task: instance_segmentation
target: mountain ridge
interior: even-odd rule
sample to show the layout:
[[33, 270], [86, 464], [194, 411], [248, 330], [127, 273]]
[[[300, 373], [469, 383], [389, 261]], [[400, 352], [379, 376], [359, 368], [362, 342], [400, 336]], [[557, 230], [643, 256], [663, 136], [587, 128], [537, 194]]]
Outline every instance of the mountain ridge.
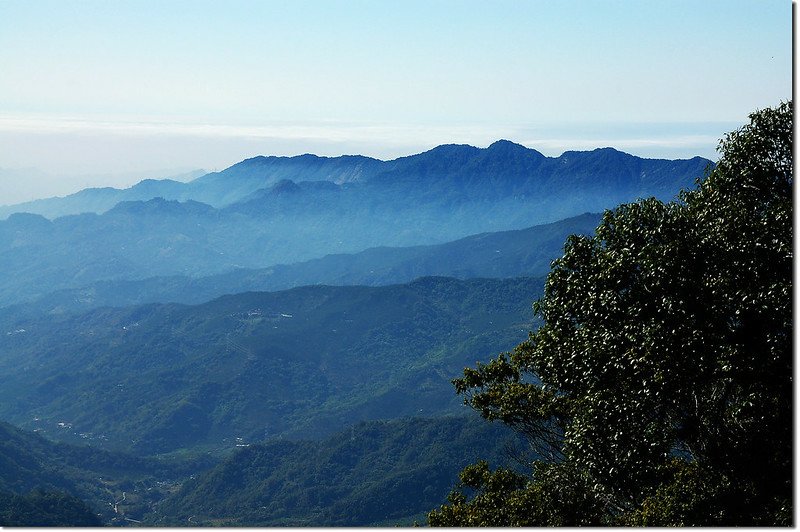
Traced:
[[[714, 164], [700, 157], [674, 160], [638, 157], [612, 148], [599, 148], [587, 151], [566, 151], [557, 157], [548, 157], [536, 150], [505, 139], [500, 139], [483, 148], [462, 144], [443, 144], [423, 152], [386, 160], [360, 155], [320, 156], [310, 153], [293, 156], [259, 155], [242, 160], [221, 171], [204, 174], [188, 182], [181, 182], [168, 179], [146, 179], [128, 188], [98, 187], [84, 189], [64, 197], [45, 198], [19, 204], [0, 207], [0, 219], [16, 212], [29, 212], [41, 214], [51, 219], [60, 216], [85, 212], [103, 213], [121, 201], [144, 201], [157, 197], [176, 200], [195, 200], [218, 208], [233, 204], [260, 189], [267, 188], [283, 180], [300, 181], [328, 181], [340, 185], [348, 183], [365, 183], [376, 179], [392, 180], [415, 172], [422, 175], [435, 176], [444, 171], [452, 172], [452, 164], [459, 163], [466, 172], [497, 170], [498, 160], [513, 158], [528, 171], [533, 171], [543, 163], [548, 163], [555, 168], [565, 161], [575, 158], [577, 154], [598, 154], [609, 150], [641, 166], [654, 161], [679, 163], [688, 162]], [[486, 168], [488, 162], [496, 168]]]
[[[572, 153], [551, 159], [534, 150], [506, 141], [499, 141], [486, 148], [447, 144], [419, 154], [386, 162], [355, 156], [324, 159], [313, 155], [256, 159], [178, 186], [184, 191], [176, 198], [166, 194], [155, 198], [118, 201], [104, 213], [71, 214], [50, 220], [34, 215], [15, 214], [0, 223], [0, 306], [32, 300], [56, 290], [81, 288], [95, 281], [138, 280], [162, 276], [206, 277], [240, 269], [252, 269], [306, 261], [332, 254], [355, 253], [378, 246], [403, 247], [439, 244], [480, 233], [521, 229], [610, 208], [648, 196], [670, 201], [702, 175], [708, 162], [700, 158], [685, 161], [647, 160], [609, 149]], [[352, 179], [354, 168], [361, 172], [356, 179], [336, 184], [337, 177]], [[138, 185], [141, 190], [162, 186], [154, 181]]]
[[[84, 287], [62, 290], [44, 295], [30, 302], [0, 308], [0, 321], [5, 314], [26, 315], [37, 313], [57, 314], [80, 311], [99, 306], [119, 306], [137, 304], [170, 302], [196, 304], [230, 293], [280, 290], [308, 284], [359, 285], [377, 286], [411, 281], [417, 277], [440, 275], [458, 278], [508, 278], [526, 275], [542, 276], [549, 272], [549, 263], [561, 253], [566, 237], [572, 234], [590, 234], [600, 221], [600, 214], [587, 213], [580, 216], [518, 230], [480, 233], [445, 243], [425, 246], [399, 247], [379, 246], [351, 254], [334, 254], [294, 264], [279, 264], [257, 269], [241, 269], [206, 277], [172, 276], [152, 277], [139, 280], [98, 281]], [[52, 223], [39, 216], [39, 223]]]

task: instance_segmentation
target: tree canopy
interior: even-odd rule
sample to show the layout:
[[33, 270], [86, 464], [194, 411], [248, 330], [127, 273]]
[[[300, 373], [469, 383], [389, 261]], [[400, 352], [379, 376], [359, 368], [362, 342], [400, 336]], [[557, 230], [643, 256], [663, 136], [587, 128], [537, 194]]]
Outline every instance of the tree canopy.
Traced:
[[650, 198], [607, 211], [593, 237], [573, 236], [567, 240], [563, 257], [553, 262], [542, 299], [533, 305], [544, 324], [512, 352], [466, 370], [455, 382], [457, 392], [487, 419], [508, 424], [527, 435], [535, 451], [529, 473], [490, 468], [485, 461], [462, 470], [460, 486], [442, 507], [429, 513], [428, 520], [434, 526], [509, 526], [620, 525], [671, 526], [791, 525], [792, 521], [792, 185], [792, 138], [793, 108], [792, 101], [751, 114], [749, 123], [720, 141], [720, 160], [695, 187], [670, 204]]

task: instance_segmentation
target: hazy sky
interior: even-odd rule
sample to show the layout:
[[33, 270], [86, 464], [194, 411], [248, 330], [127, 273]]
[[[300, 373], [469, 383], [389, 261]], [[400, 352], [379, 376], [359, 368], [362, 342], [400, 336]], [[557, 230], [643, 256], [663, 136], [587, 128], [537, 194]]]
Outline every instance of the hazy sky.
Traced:
[[504, 137], [554, 156], [565, 150], [612, 146], [638, 155], [658, 157], [714, 156], [718, 137], [744, 122], [749, 112], [791, 98], [791, 4], [788, 0], [584, 1], [519, 0], [287, 1], [76, 1], [0, 0], [0, 204], [67, 192], [92, 184], [127, 185], [146, 175], [200, 168], [222, 168], [254, 154], [358, 153], [389, 159], [453, 142], [483, 146]]

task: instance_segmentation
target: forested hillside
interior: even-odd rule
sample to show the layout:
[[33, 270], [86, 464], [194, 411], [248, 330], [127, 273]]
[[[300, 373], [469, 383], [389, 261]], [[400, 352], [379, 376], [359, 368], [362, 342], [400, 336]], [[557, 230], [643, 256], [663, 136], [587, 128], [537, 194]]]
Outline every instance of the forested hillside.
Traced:
[[[432, 524], [504, 524], [503, 517], [486, 508], [501, 508], [519, 492], [549, 509], [533, 511], [530, 523], [564, 524], [590, 522], [603, 511], [581, 474], [546, 468], [549, 459], [569, 456], [558, 442], [572, 434], [561, 409], [542, 411], [544, 426], [527, 421], [525, 411], [541, 401], [540, 384], [550, 377], [519, 362], [525, 347], [474, 370], [462, 369], [513, 347], [539, 326], [530, 305], [540, 297], [551, 259], [607, 234], [610, 219], [630, 206], [605, 213], [597, 235], [598, 215], [587, 214], [517, 230], [525, 221], [559, 217], [580, 208], [598, 208], [647, 195], [673, 198], [677, 185], [702, 176], [699, 159], [673, 163], [639, 160], [613, 150], [570, 152], [555, 160], [503, 141], [485, 149], [449, 145], [386, 165], [372, 159], [256, 158], [188, 185], [144, 183], [136, 191], [191, 190], [216, 197], [216, 207], [186, 196], [181, 202], [158, 198], [118, 203], [106, 212], [50, 219], [17, 213], [0, 225], [4, 264], [19, 273], [6, 287], [0, 330], [0, 417], [59, 441], [90, 444], [93, 449], [58, 444], [11, 429], [3, 455], [9, 474], [0, 478], [0, 507], [8, 523], [21, 523], [40, 506], [51, 523], [98, 518], [105, 523], [163, 525], [347, 526], [409, 524], [427, 517]], [[452, 392], [451, 380], [466, 370], [456, 387], [481, 414], [522, 429], [520, 434], [463, 417], [463, 399]], [[319, 181], [293, 181], [285, 174], [305, 165]], [[400, 247], [385, 246], [435, 240], [493, 229], [446, 243]], [[502, 469], [492, 472], [484, 462], [462, 469], [483, 457]], [[277, 180], [266, 188], [255, 186], [266, 174]], [[558, 508], [566, 501], [575, 508], [569, 519]], [[595, 382], [599, 374], [587, 371], [578, 382]], [[664, 205], [654, 197], [638, 205]], [[542, 484], [527, 484], [531, 472]]]
[[490, 456], [494, 461], [518, 468], [520, 457], [529, 457], [531, 452], [523, 440], [503, 426], [486, 424], [463, 412], [461, 417], [416, 418], [361, 422], [321, 440], [272, 439], [258, 443], [238, 445], [235, 452], [219, 456], [191, 454], [164, 459], [154, 459], [49, 441], [39, 436], [0, 422], [0, 526], [94, 526], [98, 525], [199, 526], [349, 526], [410, 524], [424, 521], [424, 512], [432, 505], [443, 502], [457, 471], [480, 456]]
[[260, 528], [297, 527], [790, 527], [795, 525], [794, 187], [793, 102], [762, 108], [791, 97], [796, 6], [784, 0], [688, 1], [284, 0], [0, 0], [0, 527]]
[[493, 460], [514, 467], [516, 455], [529, 456], [522, 440], [504, 427], [485, 424], [471, 416], [363, 422], [321, 441], [303, 441], [275, 440], [241, 449], [211, 470], [185, 483], [179, 492], [157, 506], [147, 523], [159, 525], [190, 524], [198, 526], [390, 526], [423, 521], [425, 511], [433, 504], [441, 503], [453, 484], [454, 473], [479, 456], [491, 456]]
[[156, 460], [127, 454], [104, 451], [88, 446], [52, 442], [37, 434], [21, 430], [0, 421], [0, 526], [90, 526], [101, 523], [121, 524], [128, 519], [140, 520], [150, 512], [151, 505], [160, 500], [177, 487], [184, 478], [201, 472], [214, 464], [209, 457], [198, 456], [188, 459]]
[[459, 412], [460, 400], [451, 393], [450, 381], [466, 365], [521, 341], [533, 325], [530, 304], [541, 292], [542, 279], [468, 280], [424, 278], [405, 285], [382, 287], [303, 287], [275, 293], [248, 293], [226, 296], [198, 306], [162, 305], [96, 309], [85, 314], [28, 318], [6, 317], [0, 337], [0, 416], [27, 428], [40, 430], [51, 437], [146, 453], [159, 453], [203, 445], [212, 448], [231, 448], [241, 437], [247, 444], [277, 435], [319, 437], [361, 420]]
[[64, 493], [37, 490], [25, 495], [0, 492], [0, 526], [7, 527], [92, 527], [101, 525], [101, 521], [95, 513], [81, 500]]

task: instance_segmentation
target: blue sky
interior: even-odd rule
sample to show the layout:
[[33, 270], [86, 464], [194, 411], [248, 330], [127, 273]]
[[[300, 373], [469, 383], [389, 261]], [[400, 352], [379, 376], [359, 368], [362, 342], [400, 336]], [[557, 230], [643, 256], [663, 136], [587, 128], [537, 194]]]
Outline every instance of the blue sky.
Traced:
[[[17, 177], [26, 171], [53, 179], [30, 179], [40, 188], [27, 194], [46, 195], [95, 184], [129, 185], [139, 174], [195, 168], [221, 168], [255, 154], [356, 153], [390, 159], [452, 141], [483, 146], [502, 136], [555, 156], [563, 151], [610, 145], [646, 157], [713, 157], [718, 136], [746, 120], [747, 113], [791, 97], [791, 2], [769, 0], [637, 1], [438, 0], [368, 1], [74, 1], [0, 0], [0, 168]], [[13, 201], [0, 169], [0, 205]]]

